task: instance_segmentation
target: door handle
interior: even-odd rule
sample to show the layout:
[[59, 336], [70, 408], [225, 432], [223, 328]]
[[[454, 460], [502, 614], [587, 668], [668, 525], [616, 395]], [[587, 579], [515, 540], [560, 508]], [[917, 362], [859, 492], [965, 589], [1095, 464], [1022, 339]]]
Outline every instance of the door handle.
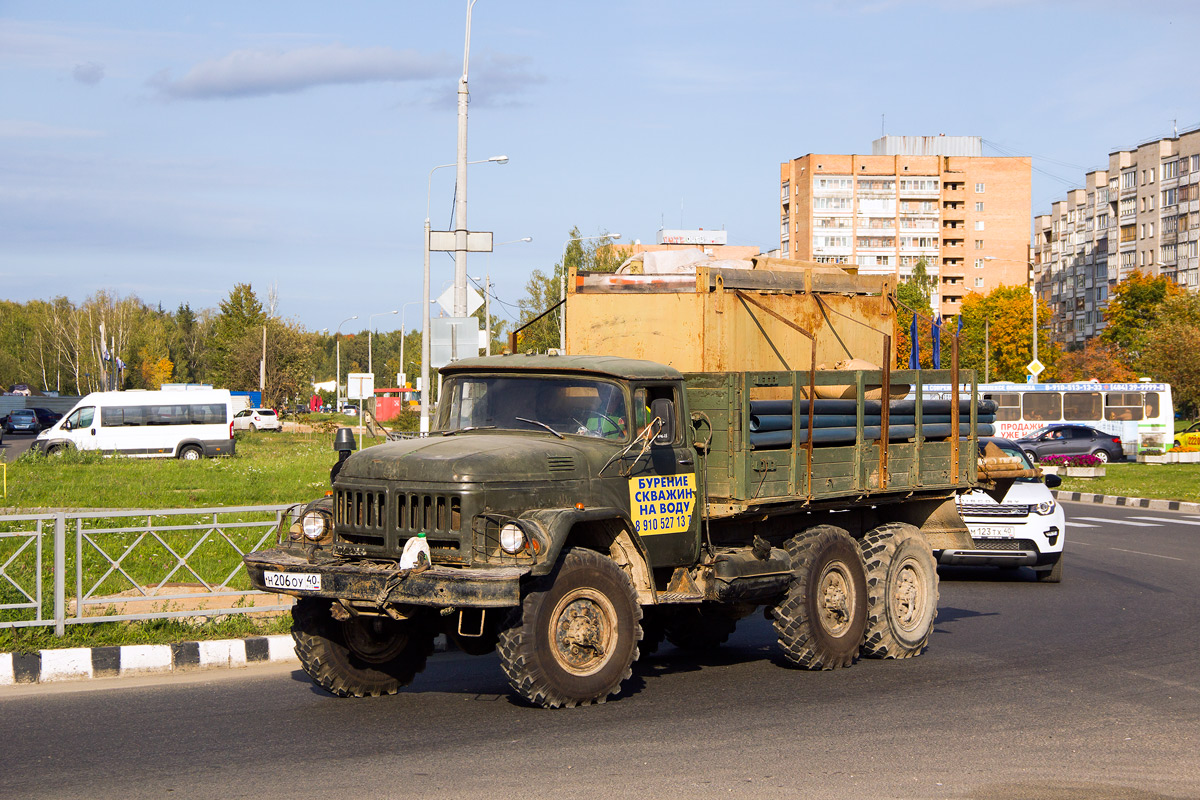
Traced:
[[693, 461], [690, 457], [687, 457], [678, 459], [678, 463], [682, 465], [692, 465]]

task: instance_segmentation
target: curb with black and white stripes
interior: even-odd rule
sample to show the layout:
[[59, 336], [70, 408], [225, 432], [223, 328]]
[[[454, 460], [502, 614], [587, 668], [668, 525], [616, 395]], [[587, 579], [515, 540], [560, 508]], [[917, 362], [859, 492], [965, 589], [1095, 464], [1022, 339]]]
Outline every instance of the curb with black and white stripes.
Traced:
[[297, 663], [292, 636], [284, 634], [243, 639], [196, 641], [162, 645], [137, 645], [51, 649], [28, 653], [0, 653], [0, 685], [27, 684], [130, 676], [191, 670], [244, 667], [251, 664], [290, 662]]
[[[241, 639], [195, 641], [161, 645], [136, 645], [50, 649], [29, 653], [0, 653], [0, 686], [109, 678], [212, 669], [242, 668], [252, 665], [275, 663], [299, 664], [291, 634], [282, 634]], [[447, 651], [447, 637], [440, 634], [435, 640], [435, 652]]]
[[1057, 500], [1065, 502], [1080, 502], [1161, 511], [1174, 511], [1195, 514], [1200, 513], [1200, 503], [1158, 499], [1152, 499], [1104, 495], [1076, 492], [1052, 491]]

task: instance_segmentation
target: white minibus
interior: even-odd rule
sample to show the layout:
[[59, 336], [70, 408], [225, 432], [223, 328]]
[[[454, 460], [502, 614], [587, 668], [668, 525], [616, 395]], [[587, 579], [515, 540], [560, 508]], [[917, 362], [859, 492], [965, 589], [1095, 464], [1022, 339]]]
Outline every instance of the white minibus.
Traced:
[[34, 445], [42, 453], [51, 454], [70, 448], [141, 457], [176, 457], [193, 461], [205, 456], [230, 455], [234, 453], [231, 398], [229, 390], [190, 389], [180, 390], [94, 392], [81, 399], [69, 413], [51, 427], [40, 433]]

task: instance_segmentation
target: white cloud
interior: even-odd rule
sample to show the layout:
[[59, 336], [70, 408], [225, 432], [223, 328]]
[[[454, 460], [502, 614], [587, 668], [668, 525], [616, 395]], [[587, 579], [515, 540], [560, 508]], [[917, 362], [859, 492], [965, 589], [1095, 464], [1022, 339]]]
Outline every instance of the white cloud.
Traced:
[[100, 131], [52, 126], [41, 122], [22, 120], [0, 120], [0, 139], [54, 139], [93, 138], [103, 135]]
[[287, 52], [252, 50], [239, 50], [219, 59], [198, 64], [178, 80], [172, 79], [168, 70], [161, 72], [149, 81], [165, 97], [173, 99], [201, 99], [245, 97], [297, 92], [321, 85], [425, 80], [433, 77], [455, 74], [454, 59], [447, 56], [426, 56], [411, 50], [398, 51], [387, 47], [355, 48], [338, 45], [325, 45], [298, 49]]
[[76, 65], [73, 70], [73, 76], [75, 80], [86, 85], [92, 86], [98, 84], [104, 77], [105, 73], [105, 69], [103, 65], [95, 62], [89, 62]]

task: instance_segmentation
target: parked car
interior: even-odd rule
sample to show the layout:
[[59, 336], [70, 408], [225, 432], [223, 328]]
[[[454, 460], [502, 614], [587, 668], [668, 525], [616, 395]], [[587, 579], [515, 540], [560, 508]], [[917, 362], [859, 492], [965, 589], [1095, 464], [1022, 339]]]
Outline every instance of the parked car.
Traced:
[[62, 414], [44, 408], [36, 407], [32, 409], [37, 417], [41, 429], [44, 430], [52, 426], [62, 418]]
[[1183, 430], [1174, 435], [1174, 443], [1175, 447], [1182, 447], [1189, 446], [1200, 447], [1200, 421]]
[[273, 409], [255, 408], [249, 408], [237, 412], [233, 418], [233, 430], [246, 430], [253, 432], [263, 430], [282, 431], [282, 423]]
[[1051, 455], [1074, 455], [1089, 454], [1094, 455], [1103, 462], [1119, 460], [1123, 457], [1123, 447], [1119, 436], [1101, 431], [1084, 425], [1068, 424], [1057, 424], [1044, 427], [1016, 441], [1029, 459], [1034, 462]]
[[[1040, 582], [1061, 582], [1065, 531], [1065, 513], [1050, 491], [1062, 484], [1059, 475], [1049, 475], [1044, 478], [1018, 478], [999, 501], [979, 488], [956, 499], [959, 512], [971, 535], [973, 545], [971, 550], [961, 549], [934, 551], [935, 558], [942, 564], [980, 565], [1010, 567], [1031, 566]], [[980, 437], [979, 444], [981, 453], [988, 442], [994, 443], [1007, 455], [1018, 458], [1026, 469], [1034, 467], [1018, 442], [995, 437]]]
[[9, 433], [28, 433], [36, 435], [42, 428], [36, 414], [33, 409], [15, 409], [10, 412], [5, 423], [5, 430]]

